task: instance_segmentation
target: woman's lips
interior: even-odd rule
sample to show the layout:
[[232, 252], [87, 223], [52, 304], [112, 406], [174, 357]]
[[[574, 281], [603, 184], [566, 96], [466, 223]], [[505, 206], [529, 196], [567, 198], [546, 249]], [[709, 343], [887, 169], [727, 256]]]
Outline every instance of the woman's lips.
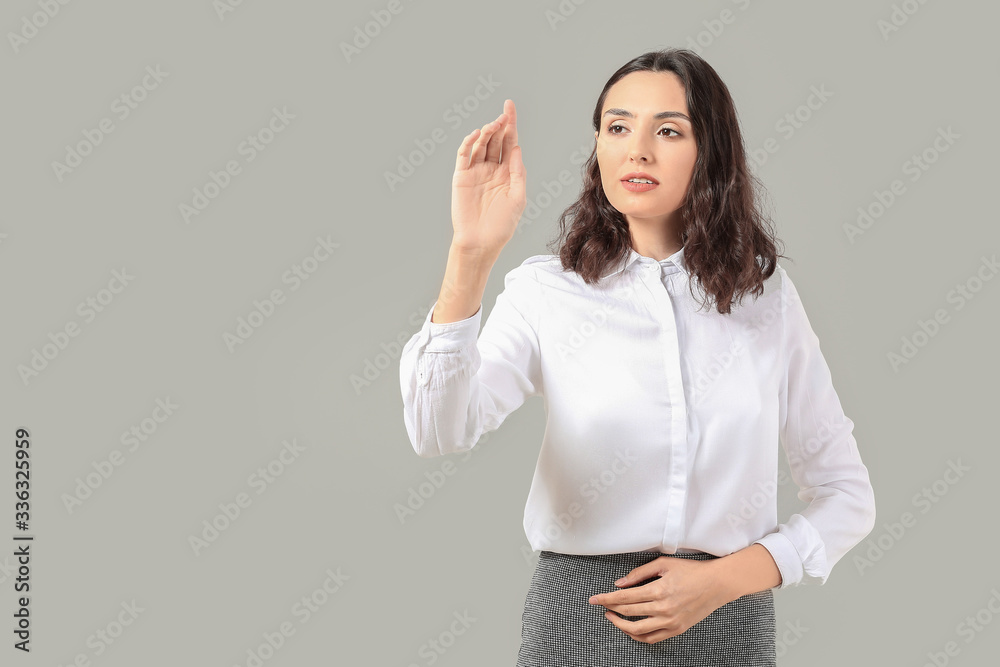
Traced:
[[654, 189], [658, 185], [654, 183], [637, 183], [626, 180], [622, 180], [621, 183], [625, 189], [631, 192], [645, 192]]

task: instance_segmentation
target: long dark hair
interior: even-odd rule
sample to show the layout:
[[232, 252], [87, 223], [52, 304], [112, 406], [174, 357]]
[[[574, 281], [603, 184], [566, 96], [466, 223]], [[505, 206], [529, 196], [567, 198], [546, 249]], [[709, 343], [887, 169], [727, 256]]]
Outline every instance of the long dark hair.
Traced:
[[[610, 87], [627, 74], [638, 71], [674, 72], [682, 81], [697, 147], [697, 157], [693, 175], [682, 206], [684, 262], [704, 290], [706, 299], [711, 295], [719, 313], [730, 313], [734, 298], [739, 305], [745, 292], [757, 296], [763, 292], [763, 282], [775, 272], [780, 241], [776, 238], [769, 218], [763, 212], [760, 201], [766, 193], [763, 185], [749, 167], [734, 102], [725, 83], [707, 62], [690, 50], [673, 48], [645, 53], [620, 67], [605, 84], [593, 114], [594, 130], [601, 131], [601, 111]], [[631, 235], [625, 217], [609, 203], [602, 186], [596, 148], [583, 167], [584, 176], [581, 196], [559, 216], [560, 235], [548, 244], [550, 251], [555, 243], [564, 269], [576, 271], [588, 284], [596, 282], [631, 254]], [[572, 220], [568, 233], [565, 225]]]

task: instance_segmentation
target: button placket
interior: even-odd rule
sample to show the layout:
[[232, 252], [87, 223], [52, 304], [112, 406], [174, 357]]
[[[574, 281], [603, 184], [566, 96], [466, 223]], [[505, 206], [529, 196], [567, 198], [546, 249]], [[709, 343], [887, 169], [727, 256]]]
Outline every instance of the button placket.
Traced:
[[668, 492], [667, 515], [664, 521], [662, 545], [669, 553], [675, 551], [678, 545], [678, 538], [683, 525], [687, 487], [687, 461], [689, 454], [687, 450], [687, 409], [681, 371], [679, 341], [672, 299], [662, 280], [663, 266], [658, 262], [647, 265], [646, 273], [650, 277], [647, 283], [656, 305], [654, 312], [661, 325], [660, 341], [664, 356], [664, 365], [671, 409], [670, 458], [669, 478], [667, 482]]

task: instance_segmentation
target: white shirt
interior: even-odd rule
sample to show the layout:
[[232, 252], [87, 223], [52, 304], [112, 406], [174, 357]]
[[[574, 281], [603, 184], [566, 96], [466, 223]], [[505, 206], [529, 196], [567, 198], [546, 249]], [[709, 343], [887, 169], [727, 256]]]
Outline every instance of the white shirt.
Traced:
[[[825, 583], [834, 565], [874, 529], [875, 511], [873, 488], [816, 337], [790, 278], [779, 264], [759, 298], [749, 294], [726, 316], [694, 300], [701, 288], [684, 263], [683, 248], [661, 262], [632, 251], [624, 267], [608, 272], [598, 284], [588, 285], [573, 271], [564, 272], [557, 255], [534, 255], [506, 274], [503, 288], [478, 338], [483, 306], [465, 321], [432, 323], [433, 308], [401, 351], [400, 376], [406, 431], [417, 454], [427, 457], [467, 451], [531, 396], [543, 396], [547, 424], [524, 512], [524, 531], [532, 549], [577, 554], [597, 554], [636, 551], [680, 552], [701, 551], [724, 557], [757, 541], [770, 551], [782, 576], [781, 588], [812, 582]], [[809, 504], [779, 525], [777, 517], [779, 439], [800, 499]]]

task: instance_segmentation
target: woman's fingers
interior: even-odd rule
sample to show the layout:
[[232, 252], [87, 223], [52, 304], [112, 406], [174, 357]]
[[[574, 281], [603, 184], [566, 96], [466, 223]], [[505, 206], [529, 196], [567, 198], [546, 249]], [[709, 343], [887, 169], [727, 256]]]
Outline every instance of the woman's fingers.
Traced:
[[502, 113], [494, 123], [494, 128], [493, 133], [486, 147], [485, 161], [494, 164], [499, 164], [501, 157], [501, 151], [505, 136], [509, 128], [509, 117], [506, 113]]
[[482, 156], [484, 152], [483, 145], [484, 141], [489, 141], [489, 138], [492, 133], [493, 123], [488, 123], [479, 130], [479, 134], [472, 147], [470, 158], [470, 166], [482, 160]]
[[517, 122], [516, 109], [513, 100], [505, 100], [504, 113], [508, 118], [502, 144], [502, 154], [500, 160], [505, 156], [512, 156], [512, 149], [518, 144], [517, 129]]
[[470, 156], [473, 143], [479, 135], [480, 130], [477, 128], [467, 135], [462, 142], [458, 150], [456, 166], [456, 170], [462, 170], [467, 169], [470, 165]]
[[512, 101], [508, 100], [505, 103], [505, 111], [494, 121], [485, 125], [480, 129], [474, 130], [465, 137], [458, 151], [456, 168], [467, 169], [473, 164], [480, 161], [499, 163], [503, 156], [510, 156], [513, 147], [517, 145], [516, 112]]
[[499, 163], [500, 143], [505, 119], [503, 113], [498, 119], [485, 125], [482, 130], [479, 138], [474, 145], [471, 157], [472, 164], [482, 160], [488, 162]]

